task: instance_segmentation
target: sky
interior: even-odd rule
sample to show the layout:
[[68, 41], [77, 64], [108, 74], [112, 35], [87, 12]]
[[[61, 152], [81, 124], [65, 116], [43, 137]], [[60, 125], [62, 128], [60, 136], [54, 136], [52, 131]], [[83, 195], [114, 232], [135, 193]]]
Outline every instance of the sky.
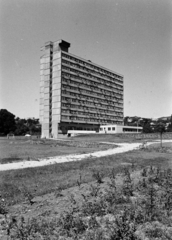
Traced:
[[32, 117], [39, 118], [39, 82], [40, 78], [39, 74], [41, 53], [40, 48], [48, 41], [54, 41], [62, 39], [72, 44], [68, 52], [91, 61], [123, 75], [124, 77], [124, 116], [137, 116], [151, 118], [155, 118], [165, 116], [170, 116], [172, 113], [172, 0], [57, 0], [0, 0], [0, 109], [6, 109], [17, 117], [24, 118]]

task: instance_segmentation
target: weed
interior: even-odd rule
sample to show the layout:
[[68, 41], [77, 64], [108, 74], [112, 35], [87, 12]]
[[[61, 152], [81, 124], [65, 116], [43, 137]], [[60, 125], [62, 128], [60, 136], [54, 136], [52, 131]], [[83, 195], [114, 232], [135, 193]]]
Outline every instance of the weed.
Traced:
[[136, 229], [136, 224], [135, 226], [134, 222], [130, 222], [127, 216], [126, 215], [126, 211], [124, 211], [122, 215], [117, 216], [115, 220], [115, 224], [111, 226], [113, 227], [112, 228], [110, 234], [110, 239], [113, 240], [120, 240], [118, 239], [125, 240], [135, 240], [139, 239], [136, 235], [135, 233]]
[[58, 186], [54, 193], [54, 194], [56, 198], [61, 197], [63, 196], [62, 191], [63, 191], [63, 187], [62, 186]]
[[116, 177], [116, 172], [114, 168], [113, 167], [110, 173], [110, 177], [111, 179], [115, 179]]
[[149, 175], [153, 175], [154, 173], [154, 167], [151, 165], [149, 168]]
[[136, 171], [135, 170], [135, 166], [134, 162], [132, 162], [131, 167], [132, 172]]
[[28, 239], [32, 240], [37, 239], [44, 239], [51, 240], [53, 235], [57, 237], [59, 236], [57, 232], [53, 230], [57, 227], [57, 224], [55, 220], [54, 220], [50, 222], [43, 220], [45, 219], [39, 220], [38, 220], [34, 218], [26, 220], [25, 221], [24, 217], [22, 217], [18, 220], [15, 218], [11, 218], [8, 223], [7, 230], [7, 236], [11, 237], [8, 239], [19, 239], [24, 240]]
[[142, 182], [142, 186], [143, 188], [147, 188], [147, 184], [145, 178], [143, 178]]
[[68, 211], [66, 212], [60, 216], [58, 224], [59, 224], [60, 229], [60, 233], [68, 237], [72, 237], [78, 235], [78, 234], [82, 234], [87, 228], [87, 226], [79, 215], [74, 216], [74, 215], [73, 211]]
[[92, 185], [91, 183], [89, 190], [90, 190], [89, 194], [91, 195], [89, 196], [96, 197], [97, 197], [99, 193], [100, 189], [100, 188], [99, 184], [95, 185]]
[[99, 228], [95, 229], [91, 229], [86, 232], [84, 237], [83, 240], [102, 240], [106, 239], [104, 237], [104, 230]]
[[23, 186], [22, 192], [23, 192], [25, 198], [30, 204], [30, 205], [34, 204], [33, 198], [34, 198], [33, 194], [29, 191], [31, 190], [27, 190], [29, 189], [25, 187], [27, 186]]
[[147, 177], [147, 170], [148, 169], [144, 168], [143, 169], [141, 172], [141, 176], [143, 177]]
[[128, 197], [133, 196], [134, 188], [133, 190], [134, 185], [133, 187], [133, 182], [131, 178], [131, 176], [129, 170], [125, 169], [124, 176], [123, 185], [122, 189], [123, 187], [123, 194]]
[[74, 194], [70, 194], [69, 197], [69, 202], [73, 205], [77, 204], [76, 203], [76, 201], [74, 195]]
[[169, 178], [171, 177], [167, 177], [164, 182], [163, 189], [164, 190], [162, 194], [163, 202], [164, 206], [163, 206], [165, 210], [168, 217], [170, 217], [170, 214], [172, 210], [172, 179]]
[[102, 181], [104, 174], [102, 172], [98, 171], [96, 171], [94, 170], [92, 177], [96, 180], [98, 184], [102, 184], [103, 183], [103, 179]]
[[106, 210], [106, 202], [104, 202], [104, 200], [100, 198], [93, 198], [95, 199], [91, 199], [83, 203], [81, 209], [82, 215], [87, 216], [103, 216], [105, 214]]
[[5, 215], [8, 213], [7, 205], [5, 201], [5, 199], [0, 197], [0, 214]]
[[90, 215], [92, 216], [88, 218], [88, 229], [92, 229], [96, 230], [100, 225], [97, 220], [95, 215]]
[[79, 178], [77, 181], [77, 184], [79, 188], [80, 189], [82, 182], [82, 177], [80, 173]]
[[114, 207], [113, 209], [114, 204], [117, 204], [119, 199], [119, 196], [121, 196], [119, 193], [119, 191], [117, 191], [116, 182], [114, 178], [111, 178], [110, 181], [108, 181], [107, 185], [109, 186], [105, 189], [104, 200], [105, 201], [107, 202], [108, 206], [107, 212], [110, 213], [114, 212]]

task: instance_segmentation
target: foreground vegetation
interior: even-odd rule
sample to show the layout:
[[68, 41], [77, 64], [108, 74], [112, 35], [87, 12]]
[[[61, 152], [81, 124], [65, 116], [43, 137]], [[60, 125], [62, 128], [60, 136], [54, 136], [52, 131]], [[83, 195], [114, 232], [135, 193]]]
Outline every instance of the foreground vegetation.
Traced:
[[172, 233], [172, 186], [171, 155], [165, 147], [160, 152], [158, 148], [153, 147], [148, 149], [139, 150], [107, 157], [96, 159], [89, 159], [78, 162], [73, 162], [53, 165], [39, 168], [2, 172], [0, 174], [0, 234], [2, 229], [1, 239], [71, 239], [96, 240], [105, 239], [109, 240], [122, 239], [148, 239], [171, 239]]
[[[109, 173], [109, 177], [103, 178], [103, 173], [95, 170], [92, 176], [96, 181], [87, 186], [82, 184], [82, 176], [78, 179], [77, 183], [79, 191], [77, 195], [70, 194], [68, 201], [68, 207], [63, 211], [59, 217], [49, 218], [42, 217], [27, 219], [23, 217], [19, 218], [14, 217], [10, 218], [6, 217], [2, 223], [6, 229], [9, 239], [75, 239], [92, 240], [90, 239], [101, 240], [105, 239], [109, 240], [128, 239], [126, 240], [165, 239], [171, 239], [172, 233], [172, 173], [171, 169], [163, 170], [159, 168], [151, 166], [138, 170], [133, 165], [130, 169], [124, 168], [122, 172], [116, 174], [114, 169]], [[63, 196], [62, 189], [59, 188], [55, 193], [57, 200]], [[1, 202], [0, 209], [1, 214], [7, 215], [7, 210]]]

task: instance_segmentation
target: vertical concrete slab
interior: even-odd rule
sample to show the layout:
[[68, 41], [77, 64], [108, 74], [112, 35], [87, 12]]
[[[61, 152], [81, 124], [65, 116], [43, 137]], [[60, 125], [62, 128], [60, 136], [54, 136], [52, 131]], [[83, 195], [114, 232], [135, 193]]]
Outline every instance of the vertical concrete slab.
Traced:
[[58, 49], [56, 45], [54, 45], [53, 60], [53, 71], [52, 90], [52, 134], [54, 138], [57, 138], [58, 136], [58, 126], [60, 122], [61, 118], [60, 119], [61, 113], [61, 51], [58, 51], [61, 49]]

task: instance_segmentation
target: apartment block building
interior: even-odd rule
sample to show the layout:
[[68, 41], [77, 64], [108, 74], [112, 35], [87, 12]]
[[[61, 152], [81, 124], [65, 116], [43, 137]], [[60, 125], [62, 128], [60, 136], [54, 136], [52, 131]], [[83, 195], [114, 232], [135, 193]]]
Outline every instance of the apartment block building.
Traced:
[[59, 134], [66, 134], [68, 130], [92, 130], [97, 131], [100, 125], [116, 124], [121, 125], [123, 124], [123, 94], [124, 90], [123, 85], [123, 75], [122, 75], [98, 65], [88, 60], [83, 59], [68, 52], [70, 45], [71, 44], [63, 40], [59, 40], [54, 42], [47, 42], [41, 49], [43, 53], [40, 59], [40, 120], [42, 127], [42, 137], [51, 138], [49, 137], [57, 138]]

